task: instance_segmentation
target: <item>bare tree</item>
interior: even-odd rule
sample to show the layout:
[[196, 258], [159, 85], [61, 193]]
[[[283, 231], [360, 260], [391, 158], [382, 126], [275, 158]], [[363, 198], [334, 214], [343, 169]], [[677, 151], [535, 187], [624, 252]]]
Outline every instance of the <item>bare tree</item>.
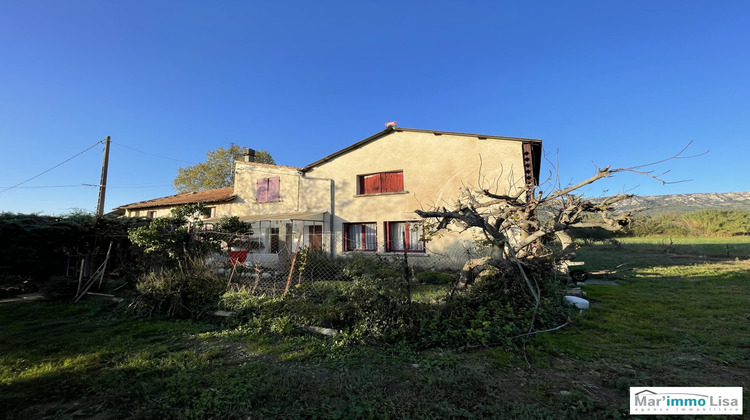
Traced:
[[[532, 260], [562, 260], [575, 258], [575, 248], [569, 232], [573, 228], [596, 227], [615, 232], [624, 229], [630, 224], [632, 212], [617, 212], [616, 204], [633, 196], [629, 194], [618, 194], [598, 199], [585, 199], [579, 191], [584, 187], [604, 178], [623, 172], [637, 173], [654, 179], [666, 184], [662, 177], [667, 172], [656, 174], [648, 168], [675, 159], [681, 159], [696, 156], [682, 156], [689, 144], [678, 153], [661, 161], [625, 168], [599, 167], [593, 176], [572, 185], [561, 187], [558, 181], [549, 181], [553, 188], [553, 192], [545, 194], [532, 185], [521, 188], [510, 195], [498, 195], [480, 187], [475, 189], [464, 187], [454, 205], [414, 211], [422, 218], [432, 219], [431, 230], [438, 231], [454, 226], [462, 230], [478, 227], [494, 250], [491, 256], [468, 260], [464, 266], [458, 284], [458, 288], [464, 288], [478, 275], [482, 275], [486, 268], [493, 267], [503, 270], [518, 268], [535, 297], [539, 298], [521, 266]], [[542, 239], [553, 236], [559, 240], [562, 250], [554, 254], [540, 244]], [[540, 222], [539, 213], [544, 211], [551, 216], [545, 223]]]

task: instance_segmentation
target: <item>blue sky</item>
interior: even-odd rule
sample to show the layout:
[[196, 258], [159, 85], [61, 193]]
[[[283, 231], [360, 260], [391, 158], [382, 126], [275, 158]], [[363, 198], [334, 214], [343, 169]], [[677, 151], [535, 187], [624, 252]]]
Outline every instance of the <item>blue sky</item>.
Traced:
[[[561, 182], [577, 181], [593, 174], [597, 166], [627, 167], [668, 158], [693, 140], [687, 154], [710, 153], [697, 158], [672, 161], [658, 167], [669, 181], [693, 180], [668, 186], [642, 176], [622, 175], [586, 188], [588, 196], [625, 191], [642, 195], [750, 190], [748, 155], [750, 136], [750, 3], [745, 1], [429, 1], [399, 2], [377, 1], [46, 1], [31, 0], [0, 3], [0, 211], [64, 214], [77, 209], [95, 211], [98, 192], [99, 183], [103, 146], [97, 146], [53, 170], [16, 188], [7, 189], [89, 148], [108, 135], [112, 137], [106, 208], [175, 193], [170, 185], [179, 167], [203, 161], [207, 152], [232, 143], [269, 151], [279, 164], [303, 166], [384, 129], [384, 123], [395, 120], [402, 127], [543, 139], [550, 162], [558, 162]], [[546, 161], [541, 172], [548, 174], [553, 165]]]

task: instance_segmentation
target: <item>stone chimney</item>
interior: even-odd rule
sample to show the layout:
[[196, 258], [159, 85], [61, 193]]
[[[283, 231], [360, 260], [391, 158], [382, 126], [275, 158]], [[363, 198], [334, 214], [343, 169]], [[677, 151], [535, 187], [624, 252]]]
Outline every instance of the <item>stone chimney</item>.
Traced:
[[255, 162], [255, 159], [256, 153], [254, 149], [246, 148], [248, 149], [245, 149], [243, 157], [245, 162]]

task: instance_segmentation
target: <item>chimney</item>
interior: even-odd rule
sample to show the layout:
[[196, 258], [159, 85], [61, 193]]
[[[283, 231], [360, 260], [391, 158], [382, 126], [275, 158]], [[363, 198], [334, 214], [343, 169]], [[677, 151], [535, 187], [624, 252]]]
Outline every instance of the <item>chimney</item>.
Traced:
[[244, 161], [247, 162], [255, 162], [255, 157], [256, 153], [254, 149], [247, 148], [244, 153]]

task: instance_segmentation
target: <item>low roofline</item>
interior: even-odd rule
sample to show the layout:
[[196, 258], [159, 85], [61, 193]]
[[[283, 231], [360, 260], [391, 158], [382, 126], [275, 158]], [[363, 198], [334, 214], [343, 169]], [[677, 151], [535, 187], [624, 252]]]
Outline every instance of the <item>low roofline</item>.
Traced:
[[437, 136], [442, 135], [449, 135], [469, 137], [475, 137], [481, 139], [488, 139], [512, 141], [536, 143], [541, 144], [543, 140], [537, 139], [499, 136], [480, 134], [444, 131], [416, 129], [391, 126], [352, 145], [331, 154], [302, 168], [301, 172], [307, 172], [315, 167], [332, 160], [337, 157], [359, 148], [381, 137], [394, 132], [412, 132], [433, 134]]
[[219, 203], [231, 201], [237, 197], [234, 193], [234, 187], [225, 187], [217, 189], [195, 191], [168, 196], [137, 202], [116, 207], [113, 211], [124, 210], [170, 207], [178, 205], [197, 203]]

